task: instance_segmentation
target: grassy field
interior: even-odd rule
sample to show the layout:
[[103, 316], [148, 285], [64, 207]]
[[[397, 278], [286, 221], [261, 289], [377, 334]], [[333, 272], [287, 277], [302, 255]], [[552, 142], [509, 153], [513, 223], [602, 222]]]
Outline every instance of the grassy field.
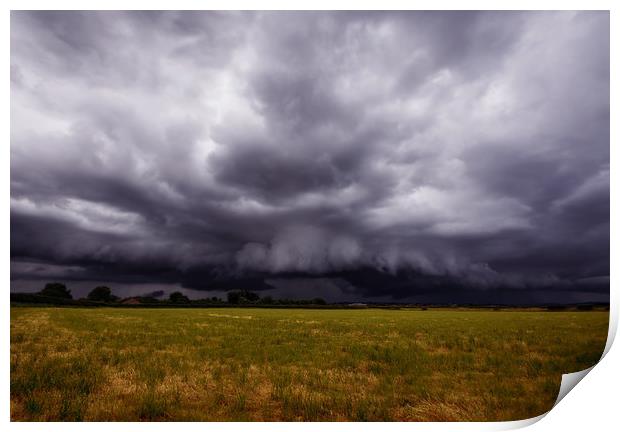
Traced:
[[557, 395], [562, 374], [591, 367], [601, 357], [607, 334], [608, 312], [558, 312], [421, 310], [185, 309], [99, 309], [15, 307], [11, 309], [11, 419], [16, 420], [355, 420], [463, 421], [472, 420], [515, 420], [536, 416], [550, 409]]

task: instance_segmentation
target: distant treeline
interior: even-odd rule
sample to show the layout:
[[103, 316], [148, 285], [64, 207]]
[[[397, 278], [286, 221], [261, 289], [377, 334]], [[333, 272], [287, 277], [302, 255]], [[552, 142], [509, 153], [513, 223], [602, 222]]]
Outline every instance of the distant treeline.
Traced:
[[576, 311], [609, 310], [609, 303], [553, 304], [525, 305], [491, 305], [469, 304], [411, 304], [397, 303], [393, 304], [383, 303], [327, 303], [323, 298], [305, 299], [275, 299], [270, 296], [261, 297], [258, 293], [246, 290], [228, 291], [226, 300], [216, 297], [197, 299], [190, 299], [182, 293], [177, 291], [172, 293], [166, 298], [158, 298], [164, 295], [164, 291], [156, 291], [147, 295], [121, 298], [112, 294], [110, 288], [106, 286], [97, 286], [88, 294], [86, 298], [74, 299], [69, 289], [63, 283], [47, 283], [39, 293], [10, 293], [11, 304], [30, 304], [62, 306], [123, 307], [148, 307], [152, 308], [161, 307], [260, 307], [283, 308], [318, 308], [339, 309], [343, 308], [352, 309], [377, 308], [398, 310], [403, 309], [416, 309], [420, 310], [449, 308], [450, 309], [482, 309], [499, 311], [503, 310], [526, 309], [541, 309], [551, 311]]
[[178, 291], [172, 293], [166, 298], [157, 298], [163, 296], [163, 291], [157, 291], [148, 295], [121, 298], [112, 294], [111, 289], [106, 286], [97, 286], [88, 294], [86, 298], [74, 299], [70, 289], [61, 283], [54, 282], [46, 284], [42, 290], [37, 293], [11, 293], [11, 303], [26, 303], [60, 305], [101, 306], [147, 306], [147, 307], [172, 305], [177, 306], [241, 306], [245, 305], [262, 306], [326, 306], [327, 302], [323, 298], [303, 299], [275, 299], [270, 296], [261, 297], [256, 293], [248, 290], [228, 291], [226, 301], [218, 297], [211, 297], [191, 300], [185, 295]]

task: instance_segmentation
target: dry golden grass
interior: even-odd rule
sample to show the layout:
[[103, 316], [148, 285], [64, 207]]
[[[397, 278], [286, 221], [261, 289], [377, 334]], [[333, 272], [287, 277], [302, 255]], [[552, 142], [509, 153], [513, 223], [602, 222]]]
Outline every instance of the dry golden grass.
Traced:
[[384, 310], [164, 309], [20, 308], [11, 309], [11, 419], [16, 420], [231, 420], [380, 420], [429, 421], [514, 420], [536, 416], [551, 408], [559, 388], [561, 374], [588, 368], [600, 358], [606, 339], [608, 314], [604, 312], [577, 312], [437, 310]]

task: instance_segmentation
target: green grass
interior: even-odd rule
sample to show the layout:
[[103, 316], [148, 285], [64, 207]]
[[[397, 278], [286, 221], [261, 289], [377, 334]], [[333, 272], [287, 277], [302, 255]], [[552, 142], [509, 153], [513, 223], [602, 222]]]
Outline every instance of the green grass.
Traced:
[[11, 419], [18, 420], [357, 420], [362, 421], [407, 420], [419, 421], [514, 420], [540, 415], [551, 408], [559, 390], [561, 374], [586, 369], [600, 358], [607, 338], [608, 312], [553, 312], [531, 311], [421, 310], [188, 309], [125, 309], [11, 308]]

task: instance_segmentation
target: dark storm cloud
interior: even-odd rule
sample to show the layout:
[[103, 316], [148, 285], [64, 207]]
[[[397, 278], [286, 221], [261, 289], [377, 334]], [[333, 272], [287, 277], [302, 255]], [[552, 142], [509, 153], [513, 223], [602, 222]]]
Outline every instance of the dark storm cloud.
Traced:
[[50, 278], [78, 281], [109, 281], [125, 284], [155, 283], [221, 291], [240, 286], [277, 292], [314, 291], [335, 300], [360, 296], [379, 299], [470, 299], [474, 302], [567, 297], [585, 299], [604, 296], [609, 268], [609, 13], [594, 12], [12, 12], [11, 33], [11, 246], [13, 283]]

